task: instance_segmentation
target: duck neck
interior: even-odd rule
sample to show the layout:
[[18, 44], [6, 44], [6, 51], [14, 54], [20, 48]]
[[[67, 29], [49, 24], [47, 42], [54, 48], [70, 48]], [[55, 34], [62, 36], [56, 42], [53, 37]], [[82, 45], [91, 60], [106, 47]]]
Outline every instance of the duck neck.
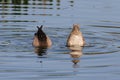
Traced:
[[77, 34], [79, 33], [79, 29], [75, 28], [72, 30], [72, 33]]

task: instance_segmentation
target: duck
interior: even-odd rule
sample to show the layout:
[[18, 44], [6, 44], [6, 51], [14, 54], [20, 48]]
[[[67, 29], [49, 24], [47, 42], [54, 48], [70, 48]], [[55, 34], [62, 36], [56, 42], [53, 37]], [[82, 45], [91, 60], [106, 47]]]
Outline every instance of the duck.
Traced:
[[85, 44], [85, 40], [83, 36], [81, 31], [80, 30], [80, 25], [78, 24], [73, 24], [73, 26], [72, 30], [69, 35], [67, 41], [66, 46], [71, 47], [77, 47], [75, 46], [79, 47], [83, 47]]
[[43, 25], [40, 26], [37, 26], [37, 30], [38, 29], [36, 33], [34, 35], [33, 41], [32, 45], [36, 48], [47, 48], [51, 47], [52, 43], [52, 42], [49, 36], [47, 36], [43, 30], [42, 31]]

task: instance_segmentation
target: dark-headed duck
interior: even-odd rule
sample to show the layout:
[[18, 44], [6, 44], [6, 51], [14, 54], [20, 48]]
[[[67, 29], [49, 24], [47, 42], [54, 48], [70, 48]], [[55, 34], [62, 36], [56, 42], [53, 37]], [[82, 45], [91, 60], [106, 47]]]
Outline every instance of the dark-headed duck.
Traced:
[[38, 47], [39, 49], [39, 47], [44, 48], [49, 48], [52, 44], [52, 42], [50, 38], [44, 33], [42, 29], [43, 27], [43, 26], [42, 24], [39, 28], [37, 25], [38, 31], [34, 34], [33, 45], [34, 47]]

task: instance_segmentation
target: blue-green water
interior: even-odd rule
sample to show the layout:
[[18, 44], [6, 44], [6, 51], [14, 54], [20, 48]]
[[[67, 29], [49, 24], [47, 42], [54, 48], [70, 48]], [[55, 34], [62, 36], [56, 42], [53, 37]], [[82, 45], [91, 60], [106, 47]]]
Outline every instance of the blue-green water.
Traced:
[[[57, 80], [90, 80], [94, 79], [99, 80], [120, 80], [120, 64], [119, 60], [120, 52], [120, 19], [119, 15], [120, 13], [120, 9], [119, 0], [0, 0], [0, 80]], [[70, 51], [66, 46], [65, 48], [67, 38], [71, 30], [74, 23], [81, 24], [81, 30], [85, 38], [87, 45], [81, 50], [83, 55], [79, 58], [80, 62], [76, 65], [73, 64], [72, 61], [73, 60], [70, 55]], [[52, 39], [53, 44], [51, 48], [47, 49], [46, 53], [47, 55], [40, 57], [34, 52], [34, 48], [32, 46], [33, 37], [36, 30], [36, 26], [40, 25], [44, 25], [44, 30], [47, 35]]]

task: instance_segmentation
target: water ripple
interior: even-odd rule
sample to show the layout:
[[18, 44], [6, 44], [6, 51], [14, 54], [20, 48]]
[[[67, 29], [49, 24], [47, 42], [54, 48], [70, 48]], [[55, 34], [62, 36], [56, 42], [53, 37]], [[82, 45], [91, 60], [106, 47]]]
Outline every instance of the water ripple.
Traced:
[[107, 28], [120, 28], [120, 26], [114, 26], [108, 25], [110, 26], [100, 25], [90, 25], [88, 26], [96, 27]]
[[[77, 79], [90, 80], [94, 79], [101, 80], [107, 79], [110, 80], [119, 80], [120, 78], [119, 74], [120, 68], [119, 70], [120, 64], [119, 66], [120, 47], [119, 42], [120, 44], [120, 32], [119, 28], [120, 28], [119, 16], [120, 10], [119, 0], [81, 0], [0, 0], [0, 57], [0, 80], [16, 80], [20, 79], [39, 80], [39, 79], [46, 80], [79, 80]], [[84, 53], [79, 59], [75, 58], [76, 61], [78, 61], [77, 65], [73, 64], [73, 59], [70, 54], [75, 52], [71, 52], [65, 45], [66, 45], [67, 38], [71, 30], [74, 23], [81, 24], [80, 29], [84, 36], [86, 43], [85, 47], [77, 53]], [[40, 57], [34, 52], [34, 48], [32, 45], [34, 34], [37, 30], [36, 26], [41, 26], [39, 25], [44, 25], [43, 31], [50, 37], [53, 43], [52, 47], [46, 50], [45, 56]]]

